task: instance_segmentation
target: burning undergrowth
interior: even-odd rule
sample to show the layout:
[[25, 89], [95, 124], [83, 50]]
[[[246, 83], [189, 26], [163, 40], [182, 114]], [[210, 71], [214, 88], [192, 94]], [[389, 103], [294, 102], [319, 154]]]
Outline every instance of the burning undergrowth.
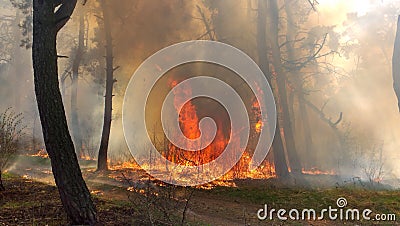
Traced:
[[[264, 127], [260, 110], [260, 105], [251, 89], [237, 76], [232, 72], [214, 65], [196, 63], [181, 66], [170, 71], [158, 81], [154, 89], [150, 94], [146, 113], [150, 112], [146, 119], [148, 131], [148, 136], [152, 138], [152, 144], [161, 155], [157, 156], [151, 151], [147, 152], [147, 161], [140, 166], [129, 156], [119, 160], [110, 158], [109, 165], [111, 171], [107, 175], [107, 177], [120, 183], [124, 182], [122, 174], [129, 178], [145, 182], [150, 176], [145, 172], [151, 169], [153, 173], [162, 174], [168, 172], [173, 167], [165, 159], [177, 164], [185, 166], [201, 166], [213, 161], [220, 156], [228, 144], [232, 145], [238, 154], [244, 149], [240, 159], [233, 168], [223, 176], [208, 184], [201, 186], [208, 189], [217, 186], [236, 186], [235, 180], [266, 180], [276, 178], [275, 166], [272, 151], [256, 170], [250, 171], [249, 166], [261, 132]], [[178, 104], [192, 95], [192, 87], [188, 85], [180, 86], [174, 90], [179, 84], [194, 74], [206, 74], [217, 78], [232, 85], [242, 98], [249, 116], [250, 133], [247, 144], [245, 139], [232, 139], [230, 118], [225, 108], [216, 101], [205, 98], [195, 98], [188, 101], [180, 108]], [[213, 119], [217, 128], [215, 138], [211, 137], [212, 142], [203, 149], [196, 151], [185, 150], [174, 145], [170, 142], [161, 128], [160, 115], [163, 97], [173, 90], [174, 108], [179, 116], [178, 120], [180, 129], [185, 137], [189, 139], [197, 139], [202, 135], [199, 127], [203, 118], [208, 117]], [[88, 173], [93, 173], [96, 166], [96, 158], [92, 156], [79, 156], [82, 169]], [[308, 175], [321, 175], [332, 176], [336, 175], [335, 171], [316, 168], [303, 168], [303, 174]], [[43, 148], [38, 151], [29, 156], [47, 159], [48, 155]], [[207, 168], [201, 168], [197, 172], [191, 172], [194, 179], [200, 174], [207, 174]], [[193, 146], [201, 146], [201, 140]], [[156, 179], [150, 178], [154, 183], [158, 183]], [[255, 92], [262, 92], [259, 88]]]
[[[274, 166], [268, 159], [255, 171], [248, 171], [247, 169], [251, 155], [246, 151], [241, 159], [233, 169], [225, 175], [212, 182], [198, 186], [195, 188], [208, 190], [220, 187], [233, 187], [284, 186], [301, 186], [322, 187], [345, 186], [350, 185], [363, 186], [367, 186], [367, 182], [359, 178], [349, 178], [345, 179], [338, 175], [333, 171], [326, 171], [315, 168], [307, 170], [303, 168], [303, 177], [304, 181], [302, 182], [293, 178], [288, 181], [277, 180], [276, 176]], [[109, 172], [99, 173], [95, 171], [96, 159], [87, 160], [85, 159], [80, 159], [80, 165], [84, 176], [90, 183], [94, 183], [114, 186], [123, 188], [129, 192], [138, 192], [142, 194], [146, 193], [146, 189], [149, 185], [153, 190], [157, 190], [169, 185], [156, 179], [150, 175], [132, 159], [124, 161], [109, 161]], [[54, 180], [51, 171], [50, 160], [45, 150], [40, 150], [36, 153], [27, 155], [20, 155], [12, 166], [7, 171], [14, 174], [20, 175], [24, 178], [33, 179], [50, 184], [54, 184]], [[153, 160], [152, 165], [160, 164], [165, 168], [165, 162]]]

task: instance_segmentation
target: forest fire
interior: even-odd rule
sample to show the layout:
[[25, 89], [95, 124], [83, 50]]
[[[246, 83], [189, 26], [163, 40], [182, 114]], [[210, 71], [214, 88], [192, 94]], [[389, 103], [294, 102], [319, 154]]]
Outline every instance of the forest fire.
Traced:
[[[185, 172], [188, 176], [187, 180], [195, 179], [201, 174], [208, 174], [214, 169], [203, 166], [217, 159], [225, 150], [228, 145], [232, 148], [233, 152], [239, 154], [239, 159], [229, 156], [227, 160], [228, 164], [232, 163], [233, 167], [221, 177], [206, 186], [216, 187], [217, 186], [234, 186], [233, 179], [266, 179], [276, 177], [275, 166], [273, 163], [272, 155], [263, 162], [256, 170], [250, 171], [249, 166], [252, 160], [252, 156], [260, 134], [263, 125], [259, 101], [255, 98], [251, 97], [244, 100], [248, 107], [250, 131], [248, 140], [244, 141], [240, 139], [237, 135], [241, 131], [231, 131], [231, 126], [230, 117], [224, 107], [218, 103], [207, 99], [191, 99], [194, 91], [188, 83], [182, 83], [177, 79], [169, 79], [166, 84], [171, 91], [173, 103], [171, 111], [175, 111], [181, 134], [177, 134], [173, 133], [169, 135], [187, 145], [188, 149], [176, 146], [167, 138], [166, 134], [160, 134], [154, 133], [152, 137], [153, 147], [165, 158], [160, 158], [150, 152], [145, 161], [139, 165], [133, 161], [118, 162], [109, 166], [111, 170], [121, 171], [128, 174], [132, 171], [145, 173], [142, 169], [148, 172], [152, 170], [152, 175], [170, 173], [173, 167], [166, 159], [173, 163], [183, 166], [202, 166], [197, 170], [189, 173]], [[212, 118], [216, 126], [216, 131], [210, 136], [207, 125], [200, 131], [201, 120], [206, 117]], [[208, 146], [201, 145], [203, 140], [211, 141]], [[193, 141], [189, 145], [185, 139]]]
[[[34, 157], [49, 158], [49, 156], [46, 150], [43, 148], [44, 149], [40, 149], [36, 152], [38, 153], [31, 154], [30, 156]], [[80, 154], [79, 157], [80, 160], [93, 161], [94, 161], [97, 160], [92, 157], [84, 154]]]
[[[213, 119], [217, 126], [216, 134], [211, 144], [203, 149], [198, 151], [188, 151], [180, 149], [172, 144], [168, 145], [167, 150], [160, 151], [168, 160], [182, 165], [191, 166], [199, 166], [211, 162], [219, 156], [230, 143], [238, 151], [240, 151], [241, 140], [232, 140], [229, 135], [230, 131], [225, 127], [229, 127], [225, 121], [221, 113], [217, 112], [217, 114], [213, 115]], [[183, 85], [176, 87], [179, 83], [177, 80], [169, 80], [169, 87], [173, 88], [175, 109], [179, 114], [179, 124], [183, 134], [189, 139], [194, 139], [198, 138], [202, 135], [199, 129], [199, 123], [201, 119], [202, 112], [200, 112], [193, 100], [186, 102], [180, 110], [179, 107], [183, 100], [187, 100], [192, 94], [191, 86]], [[248, 170], [251, 160], [252, 146], [248, 145], [240, 160], [223, 178], [227, 180], [238, 178], [250, 178], [265, 179], [275, 177], [275, 168], [273, 164], [267, 161], [256, 170], [251, 172]], [[251, 104], [251, 139], [258, 139], [258, 136], [263, 126], [259, 102], [254, 98]], [[201, 143], [195, 144], [197, 146], [201, 146]], [[190, 147], [195, 149], [197, 147]]]
[[333, 170], [327, 171], [320, 170], [316, 168], [312, 168], [309, 170], [303, 168], [302, 171], [303, 174], [310, 175], [338, 175]]
[[263, 126], [262, 118], [261, 116], [260, 105], [256, 98], [254, 100], [252, 106], [252, 111], [254, 112], [255, 118], [255, 129], [256, 133], [260, 133]]
[[[218, 127], [216, 135], [212, 143], [202, 150], [190, 152], [190, 151], [182, 150], [171, 144], [169, 146], [167, 152], [163, 153], [165, 157], [171, 161], [182, 165], [193, 166], [198, 166], [210, 162], [220, 155], [226, 146], [228, 141], [222, 130], [222, 123], [217, 120], [217, 127]], [[199, 125], [200, 120], [198, 115], [196, 106], [190, 100], [184, 104], [182, 109], [179, 109], [179, 103], [186, 99], [192, 95], [191, 87], [185, 85], [174, 90], [174, 105], [179, 114], [179, 125], [184, 135], [189, 139], [195, 139], [201, 136]], [[174, 88], [179, 82], [174, 80], [170, 82], [169, 87]], [[201, 144], [197, 142], [194, 145], [193, 149], [197, 149]]]
[[[213, 118], [217, 126], [216, 134], [211, 144], [199, 151], [190, 151], [181, 149], [169, 142], [161, 148], [157, 148], [160, 153], [167, 159], [172, 162], [187, 166], [199, 166], [210, 162], [216, 159], [224, 150], [228, 144], [233, 144], [233, 147], [240, 151], [240, 140], [234, 140], [230, 139], [228, 128], [228, 124], [224, 120], [222, 113], [217, 111], [216, 118]], [[188, 139], [197, 139], [202, 135], [200, 131], [200, 122], [204, 114], [199, 107], [199, 103], [192, 100], [188, 101], [182, 105], [182, 102], [192, 96], [192, 88], [188, 85], [184, 85], [177, 87], [180, 81], [176, 80], [170, 80], [167, 85], [174, 90], [174, 107], [179, 116], [179, 125], [182, 132]], [[265, 160], [257, 170], [250, 171], [249, 166], [252, 158], [253, 144], [247, 144], [245, 151], [236, 165], [227, 173], [222, 177], [208, 184], [201, 186], [201, 188], [210, 189], [216, 186], [221, 186], [236, 187], [234, 179], [267, 179], [277, 177], [272, 155]], [[161, 169], [167, 167], [165, 161], [157, 159], [152, 159], [142, 167], [132, 160], [114, 162], [109, 160], [109, 169], [114, 172], [109, 174], [110, 178], [124, 181], [120, 177], [121, 172], [130, 175], [133, 173], [139, 173], [140, 177], [146, 178], [146, 173], [142, 169]], [[261, 114], [259, 100], [252, 98], [250, 102], [250, 139], [257, 139], [264, 125]], [[336, 175], [335, 171], [324, 171], [317, 168], [311, 168], [307, 169], [303, 168], [302, 173], [306, 175]], [[49, 158], [46, 150], [42, 149], [33, 155], [43, 158]], [[81, 160], [95, 161], [96, 160], [83, 154], [79, 156]], [[194, 143], [193, 149], [202, 144]], [[262, 92], [260, 89], [256, 92]], [[180, 110], [178, 106], [182, 106]]]
[[45, 158], [48, 158], [49, 156], [46, 150], [44, 149], [39, 149], [38, 152], [30, 156]]
[[116, 170], [129, 169], [140, 169], [140, 167], [136, 162], [132, 161], [125, 161], [123, 162], [119, 162], [112, 164], [109, 163], [110, 166], [108, 167], [112, 170]]
[[400, 154], [400, 1], [323, 0], [293, 1], [278, 0], [198, 1], [85, 1], [40, 1], [12, 0], [1, 3], [0, 102], [0, 225], [252, 225], [269, 224], [320, 225], [369, 224], [399, 225], [400, 207]]

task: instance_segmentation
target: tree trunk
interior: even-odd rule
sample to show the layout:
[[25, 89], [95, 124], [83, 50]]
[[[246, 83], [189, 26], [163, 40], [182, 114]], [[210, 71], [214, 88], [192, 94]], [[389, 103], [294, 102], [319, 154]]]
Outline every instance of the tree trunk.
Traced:
[[295, 94], [293, 90], [290, 90], [288, 94], [288, 103], [289, 113], [291, 120], [291, 125], [293, 133], [295, 134], [296, 128], [296, 120], [295, 113], [296, 115], [294, 103], [295, 103]]
[[13, 107], [16, 112], [20, 112], [21, 110], [21, 95], [22, 97], [20, 90], [17, 88], [21, 87], [21, 80], [24, 80], [22, 67], [21, 66], [21, 61], [25, 61], [25, 57], [23, 56], [21, 47], [19, 41], [22, 40], [20, 26], [19, 28], [21, 17], [21, 15], [20, 10], [16, 10], [16, 15], [14, 27], [13, 32], [13, 37], [15, 37], [17, 41], [15, 43], [13, 49], [13, 65], [12, 63], [13, 70], [13, 74], [16, 78], [12, 80], [15, 84], [12, 86], [15, 87], [13, 91], [14, 105]]
[[398, 99], [398, 107], [400, 112], [400, 17], [399, 15], [398, 19], [396, 35], [394, 46], [393, 56], [392, 63], [392, 70], [394, 83], [393, 84], [394, 89]]
[[[302, 132], [301, 132], [304, 137], [305, 145], [305, 152], [306, 156], [304, 164], [311, 168], [315, 161], [315, 157], [312, 150], [312, 141], [310, 125], [307, 110], [304, 103], [303, 99], [305, 99], [303, 91], [303, 75], [296, 69], [290, 72], [292, 79], [295, 91], [291, 93], [291, 96], [297, 95], [298, 97], [300, 120]], [[294, 61], [296, 57], [295, 54], [294, 42], [297, 30], [293, 17], [292, 8], [295, 2], [292, 0], [285, 0], [285, 9], [287, 17], [287, 52], [289, 61]], [[293, 101], [289, 102], [291, 108], [293, 109]], [[292, 123], [293, 125], [292, 130], [295, 134], [294, 121]], [[295, 115], [293, 111], [292, 115], [293, 121], [295, 116]]]
[[3, 185], [2, 176], [2, 172], [0, 169], [0, 191], [5, 191], [5, 187]]
[[[266, 12], [266, 1], [258, 1], [257, 38], [257, 47], [260, 67], [272, 87], [272, 77], [269, 68], [268, 52], [266, 34], [266, 21], [267, 17]], [[281, 135], [280, 130], [279, 131], [280, 125], [279, 120], [277, 120], [277, 125], [275, 129], [275, 134], [273, 142], [273, 149], [275, 170], [278, 178], [283, 178], [288, 176], [288, 169], [285, 156], [283, 143]]]
[[81, 134], [80, 127], [77, 102], [78, 102], [78, 88], [79, 70], [82, 59], [84, 52], [84, 29], [85, 31], [84, 22], [84, 15], [83, 11], [79, 11], [79, 25], [78, 44], [75, 55], [72, 65], [72, 69], [71, 100], [71, 120], [73, 140], [75, 144], [75, 149], [78, 157], [83, 157], [82, 150], [82, 138]]
[[36, 145], [37, 147], [36, 140], [36, 134], [37, 124], [37, 120], [38, 116], [35, 110], [34, 109], [33, 118], [32, 135], [32, 152], [36, 152], [37, 150]]
[[77, 2], [76, 0], [72, 0], [65, 2], [55, 11], [57, 4], [51, 0], [33, 0], [33, 43], [32, 52], [34, 75], [35, 91], [46, 149], [50, 157], [52, 169], [61, 200], [68, 217], [72, 224], [76, 225], [88, 224], [93, 225], [97, 223], [96, 210], [87, 187], [81, 173], [71, 137], [69, 133], [65, 112], [59, 87], [56, 44], [56, 40], [57, 32], [66, 24], [72, 13]]
[[284, 134], [286, 146], [291, 172], [296, 173], [302, 173], [302, 169], [299, 160], [295, 144], [293, 132], [291, 127], [291, 123], [290, 114], [288, 106], [287, 89], [286, 75], [283, 70], [283, 66], [281, 61], [281, 57], [279, 41], [279, 9], [276, 0], [268, 1], [270, 5], [269, 9], [270, 9], [269, 15], [271, 20], [270, 23], [270, 38], [272, 53], [272, 61], [276, 75], [277, 79], [278, 93], [279, 91], [278, 103], [280, 103], [281, 110], [282, 110], [281, 114], [282, 126]]
[[316, 157], [313, 148], [313, 142], [311, 132], [309, 117], [305, 104], [302, 100], [303, 98], [304, 100], [304, 94], [300, 93], [302, 94], [297, 94], [301, 97], [297, 98], [299, 99], [299, 108], [300, 116], [303, 128], [303, 133], [305, 144], [305, 149], [306, 156], [304, 164], [305, 164], [304, 168], [308, 167], [309, 169], [315, 166], [316, 162]]
[[100, 3], [102, 4], [104, 27], [106, 43], [106, 91], [105, 98], [104, 119], [103, 128], [100, 147], [98, 157], [98, 164], [97, 171], [108, 170], [108, 149], [112, 118], [113, 87], [116, 81], [113, 75], [114, 71], [113, 64], [113, 54], [112, 37], [110, 23], [107, 8], [104, 0]]

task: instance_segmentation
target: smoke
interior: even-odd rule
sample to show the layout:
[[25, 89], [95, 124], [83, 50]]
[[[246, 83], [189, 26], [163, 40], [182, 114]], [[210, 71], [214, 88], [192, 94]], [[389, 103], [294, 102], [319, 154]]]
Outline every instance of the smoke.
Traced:
[[[400, 8], [400, 1], [320, 0], [315, 13], [306, 1], [294, 1], [298, 8], [294, 15], [296, 24], [303, 33], [297, 37], [300, 41], [295, 45], [303, 49], [300, 55], [306, 55], [307, 44], [316, 42], [321, 43], [325, 33], [328, 33], [326, 45], [320, 55], [333, 50], [332, 54], [319, 58], [318, 63], [325, 62], [319, 66], [309, 66], [304, 71], [304, 86], [306, 90], [306, 99], [322, 111], [327, 119], [334, 123], [343, 113], [343, 118], [336, 128], [342, 137], [338, 137], [335, 131], [326, 121], [322, 120], [320, 114], [308, 106], [307, 111], [311, 129], [313, 162], [307, 166], [327, 170], [333, 170], [346, 176], [360, 176], [365, 178], [365, 170], [369, 162], [379, 159], [384, 167], [384, 178], [400, 178], [400, 154], [398, 150], [400, 143], [400, 115], [397, 108], [397, 101], [392, 87], [391, 68], [391, 60], [397, 15]], [[130, 158], [122, 130], [122, 110], [123, 96], [129, 80], [137, 67], [148, 57], [160, 49], [179, 42], [208, 37], [206, 27], [197, 7], [201, 9], [215, 39], [232, 45], [244, 51], [257, 61], [256, 40], [256, 15], [257, 1], [223, 1], [219, 0], [197, 1], [170, 0], [172, 1], [121, 0], [109, 5], [113, 40], [115, 67], [121, 66], [114, 74], [116, 78], [113, 117], [110, 145], [110, 158], [115, 161]], [[99, 146], [103, 118], [104, 100], [104, 36], [101, 19], [102, 15], [98, 1], [92, 1], [87, 3], [86, 34], [87, 51], [80, 71], [78, 105], [81, 130], [88, 149], [95, 154]], [[6, 48], [12, 61], [0, 62], [0, 81], [1, 109], [11, 106], [24, 113], [26, 119], [39, 119], [34, 101], [32, 66], [30, 60], [30, 51], [19, 49], [14, 42], [12, 48]], [[82, 6], [78, 6], [78, 10], [59, 36], [58, 48], [60, 55], [73, 56], [73, 51], [76, 46], [79, 20], [77, 14]], [[302, 120], [298, 112], [298, 101], [295, 100], [294, 109], [296, 143], [303, 163], [308, 157], [301, 124]], [[70, 84], [67, 78], [64, 100], [68, 119], [70, 114]], [[163, 97], [169, 89], [167, 80], [163, 80], [161, 85], [151, 95]], [[22, 39], [17, 23], [9, 24], [13, 41]], [[63, 59], [59, 60], [60, 75], [67, 69], [72, 59]], [[40, 139], [40, 125], [29, 125]], [[282, 20], [280, 25], [282, 36], [286, 30], [286, 21]], [[150, 116], [150, 121], [157, 121], [157, 112]], [[4, 15], [10, 15], [10, 8], [0, 12]], [[222, 72], [221, 79], [231, 78]], [[233, 86], [241, 81], [229, 80]], [[186, 70], [188, 75], [198, 70]], [[160, 105], [159, 101], [153, 101], [151, 105]], [[348, 156], [346, 165], [337, 162], [344, 161]], [[244, 96], [248, 95], [248, 91], [241, 91]], [[381, 149], [383, 157], [377, 156]], [[282, 37], [281, 44], [286, 41]]]
[[[393, 47], [397, 17], [399, 12], [400, 2], [396, 1], [320, 1], [319, 12], [311, 18], [317, 25], [335, 26], [334, 31], [340, 35], [341, 57], [336, 57], [331, 62], [341, 68], [346, 75], [336, 75], [336, 82], [333, 94], [329, 94], [329, 102], [325, 108], [326, 113], [335, 120], [339, 112], [343, 112], [344, 123], [339, 127], [342, 131], [347, 131], [347, 138], [353, 146], [345, 151], [350, 152], [358, 167], [342, 169], [343, 173], [348, 175], [366, 177], [365, 170], [378, 161], [382, 162], [384, 178], [389, 180], [400, 176], [400, 170], [397, 165], [400, 158], [398, 151], [400, 130], [398, 126], [400, 122], [400, 116], [396, 104], [396, 99], [392, 85], [391, 68]], [[317, 99], [321, 91], [311, 95]], [[356, 148], [360, 152], [358, 155], [354, 153]], [[379, 156], [382, 151], [382, 157]]]

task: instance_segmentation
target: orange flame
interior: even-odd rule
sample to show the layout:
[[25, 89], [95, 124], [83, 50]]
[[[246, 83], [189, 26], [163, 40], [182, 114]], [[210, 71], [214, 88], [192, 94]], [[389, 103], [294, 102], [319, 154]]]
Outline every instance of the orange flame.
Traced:
[[36, 154], [30, 155], [32, 156], [44, 158], [49, 158], [49, 156], [45, 149], [40, 149]]
[[333, 170], [329, 171], [326, 171], [320, 170], [316, 168], [312, 168], [309, 170], [307, 170], [303, 168], [302, 171], [303, 174], [312, 175], [338, 175]]
[[[196, 165], [201, 165], [205, 163], [209, 162], [216, 158], [224, 149], [228, 142], [227, 142], [221, 128], [221, 126], [217, 121], [218, 128], [216, 136], [213, 142], [207, 147], [202, 150], [192, 152], [192, 151], [179, 150], [176, 146], [170, 145], [168, 156], [165, 156], [171, 161], [178, 163], [182, 165], [187, 165], [191, 166]], [[186, 102], [180, 110], [179, 105], [185, 100], [190, 98], [192, 95], [192, 90], [190, 86], [182, 84], [180, 87], [174, 90], [174, 103], [176, 111], [179, 111], [179, 123], [183, 134], [189, 139], [195, 139], [200, 137], [201, 135], [199, 128], [199, 119], [196, 106], [190, 101]], [[174, 80], [170, 82], [170, 87], [173, 88], [178, 85], [178, 81]], [[199, 144], [192, 144], [194, 145], [193, 149], [201, 145]]]

